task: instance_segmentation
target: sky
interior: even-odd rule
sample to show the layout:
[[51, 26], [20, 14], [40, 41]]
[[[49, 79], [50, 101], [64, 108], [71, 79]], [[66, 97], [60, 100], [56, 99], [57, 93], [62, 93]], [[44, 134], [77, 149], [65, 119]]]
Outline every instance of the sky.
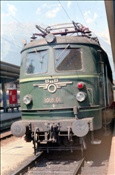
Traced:
[[37, 1], [7, 1], [2, 0], [1, 3], [1, 60], [12, 64], [19, 65], [20, 65], [21, 61], [21, 56], [20, 52], [23, 46], [23, 40], [30, 41], [30, 37], [31, 37], [33, 33], [37, 33], [38, 31], [35, 26], [36, 24], [41, 26], [45, 28], [50, 25], [62, 23], [70, 23], [73, 21], [78, 22], [89, 28], [99, 39], [100, 43], [103, 48], [107, 53], [109, 57], [111, 67], [113, 72], [113, 77], [115, 81], [115, 74], [113, 64], [113, 59], [111, 50], [111, 46], [109, 36], [108, 26], [107, 21], [105, 9], [105, 5], [103, 0], [95, 1], [82, 1], [84, 0], [78, 1], [72, 1], [74, 0], [68, 1], [58, 1]]

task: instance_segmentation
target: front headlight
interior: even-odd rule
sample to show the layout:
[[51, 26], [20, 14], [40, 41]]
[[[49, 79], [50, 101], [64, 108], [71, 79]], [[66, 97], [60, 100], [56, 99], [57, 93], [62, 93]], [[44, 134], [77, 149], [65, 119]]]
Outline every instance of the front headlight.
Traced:
[[32, 96], [30, 94], [26, 94], [28, 95], [24, 96], [23, 100], [24, 104], [28, 105], [29, 104], [32, 102]]
[[86, 93], [82, 92], [78, 92], [76, 95], [76, 97], [77, 101], [81, 102], [85, 100], [86, 98]]

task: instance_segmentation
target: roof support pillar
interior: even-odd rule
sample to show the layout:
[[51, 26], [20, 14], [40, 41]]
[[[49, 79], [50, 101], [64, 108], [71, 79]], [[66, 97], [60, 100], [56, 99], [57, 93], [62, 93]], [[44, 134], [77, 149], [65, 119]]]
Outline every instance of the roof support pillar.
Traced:
[[4, 112], [7, 112], [7, 99], [6, 88], [6, 84], [4, 83], [2, 83], [2, 87], [3, 97], [3, 106]]

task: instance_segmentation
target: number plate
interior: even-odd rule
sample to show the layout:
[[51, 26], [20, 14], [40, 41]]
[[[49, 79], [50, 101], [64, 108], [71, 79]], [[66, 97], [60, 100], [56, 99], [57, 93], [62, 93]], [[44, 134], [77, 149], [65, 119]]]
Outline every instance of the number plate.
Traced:
[[44, 102], [45, 104], [58, 103], [63, 103], [62, 98], [60, 97], [54, 97], [50, 98], [48, 97], [49, 98], [44, 98]]

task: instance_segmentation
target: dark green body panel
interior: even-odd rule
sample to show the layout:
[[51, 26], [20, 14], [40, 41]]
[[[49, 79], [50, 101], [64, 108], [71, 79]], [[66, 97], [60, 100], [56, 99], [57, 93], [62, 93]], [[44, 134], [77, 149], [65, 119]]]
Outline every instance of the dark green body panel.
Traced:
[[[55, 70], [54, 51], [55, 46], [63, 48], [67, 45], [65, 41], [58, 43], [50, 44], [44, 43], [41, 45], [39, 45], [39, 42], [34, 45], [27, 46], [23, 49], [22, 54], [22, 59], [20, 77], [21, 104], [22, 112], [22, 118], [28, 120], [54, 120], [70, 118], [75, 118], [73, 107], [77, 107], [78, 111], [77, 115], [79, 119], [93, 117], [94, 119], [94, 129], [98, 129], [102, 127], [102, 110], [105, 108], [104, 103], [104, 95], [103, 91], [104, 91], [103, 86], [99, 86], [100, 77], [100, 67], [99, 63], [100, 55], [97, 50], [102, 50], [98, 44], [92, 43], [90, 41], [86, 42], [82, 41], [81, 42], [70, 40], [70, 46], [74, 48], [81, 48], [82, 52], [82, 62], [83, 66], [81, 71], [62, 71], [60, 72]], [[48, 56], [48, 64], [47, 71], [43, 74], [37, 74], [29, 75], [25, 74], [25, 64], [26, 60], [25, 58], [27, 53], [33, 50], [34, 48], [39, 49], [49, 49]], [[69, 83], [56, 90], [54, 93], [49, 92], [48, 89], [43, 89], [43, 87], [34, 86], [34, 84], [45, 84], [45, 80], [53, 81], [57, 78], [59, 83], [69, 82]], [[86, 100], [83, 102], [78, 102], [76, 99], [76, 94], [80, 91], [77, 87], [77, 83], [82, 81], [86, 86], [81, 90], [87, 94]], [[27, 94], [32, 94], [32, 103], [29, 105], [25, 105], [23, 102], [23, 97]], [[57, 103], [56, 98], [60, 99]], [[44, 102], [50, 99], [50, 102]], [[105, 55], [104, 51], [101, 52]]]
[[[33, 84], [40, 83], [38, 84], [44, 83], [44, 80], [41, 80], [26, 82], [21, 83], [20, 89], [22, 93], [21, 94], [21, 101], [26, 94], [31, 94], [33, 98], [33, 103], [27, 106], [23, 103], [22, 104], [22, 110], [24, 110], [22, 113], [22, 118], [28, 120], [55, 120], [71, 118], [75, 118], [74, 112], [73, 111], [73, 107], [75, 106], [79, 109], [78, 116], [79, 119], [91, 117], [94, 117], [95, 125], [95, 130], [97, 127], [97, 129], [101, 127], [102, 123], [102, 118], [100, 110], [102, 110], [102, 106], [98, 103], [100, 102], [98, 84], [98, 76], [93, 76], [91, 77], [89, 76], [79, 77], [80, 76], [72, 78], [59, 78], [59, 82], [64, 82], [64, 81], [68, 82], [68, 81], [73, 83], [56, 90], [56, 92], [52, 94], [46, 90], [42, 88], [37, 87], [33, 87]], [[85, 101], [83, 102], [78, 102], [76, 99], [76, 93], [79, 91], [77, 87], [77, 83], [82, 80], [85, 84], [83, 91], [87, 93], [87, 97]], [[52, 99], [58, 98], [56, 97], [61, 98], [61, 102], [56, 103], [56, 102], [52, 103], [52, 102], [48, 103], [44, 103], [44, 98], [54, 98]], [[92, 89], [93, 93], [93, 97], [88, 90], [88, 89]]]
[[[42, 84], [44, 83], [44, 79], [43, 81], [35, 81], [22, 83], [20, 86], [21, 94], [21, 100], [22, 102], [22, 98], [27, 94], [31, 94], [33, 98], [33, 103], [27, 106], [24, 104], [22, 104], [22, 109], [25, 110], [37, 110], [41, 109], [42, 110], [48, 109], [52, 109], [52, 106], [53, 102], [48, 103], [44, 103], [44, 98], [54, 98], [58, 97], [62, 99], [62, 100], [58, 102], [59, 103], [54, 102], [55, 106], [54, 109], [67, 108], [72, 108], [75, 106], [81, 107], [84, 106], [90, 106], [91, 103], [93, 103], [92, 105], [99, 105], [98, 79], [98, 77], [89, 78], [89, 77], [82, 78], [82, 79], [78, 77], [77, 80], [72, 78], [66, 79], [59, 79], [59, 82], [72, 82], [72, 84], [69, 84], [57, 90], [55, 93], [51, 94], [47, 89], [45, 91], [43, 88], [35, 87], [34, 88], [33, 84]], [[83, 91], [87, 93], [88, 95], [86, 101], [81, 103], [78, 103], [76, 99], [76, 93], [79, 91], [77, 87], [77, 83], [82, 80], [85, 84], [86, 86]], [[89, 88], [93, 88], [92, 89], [94, 93], [93, 98], [93, 102], [92, 101], [92, 97], [88, 91]], [[94, 83], [96, 84], [94, 87]]]

